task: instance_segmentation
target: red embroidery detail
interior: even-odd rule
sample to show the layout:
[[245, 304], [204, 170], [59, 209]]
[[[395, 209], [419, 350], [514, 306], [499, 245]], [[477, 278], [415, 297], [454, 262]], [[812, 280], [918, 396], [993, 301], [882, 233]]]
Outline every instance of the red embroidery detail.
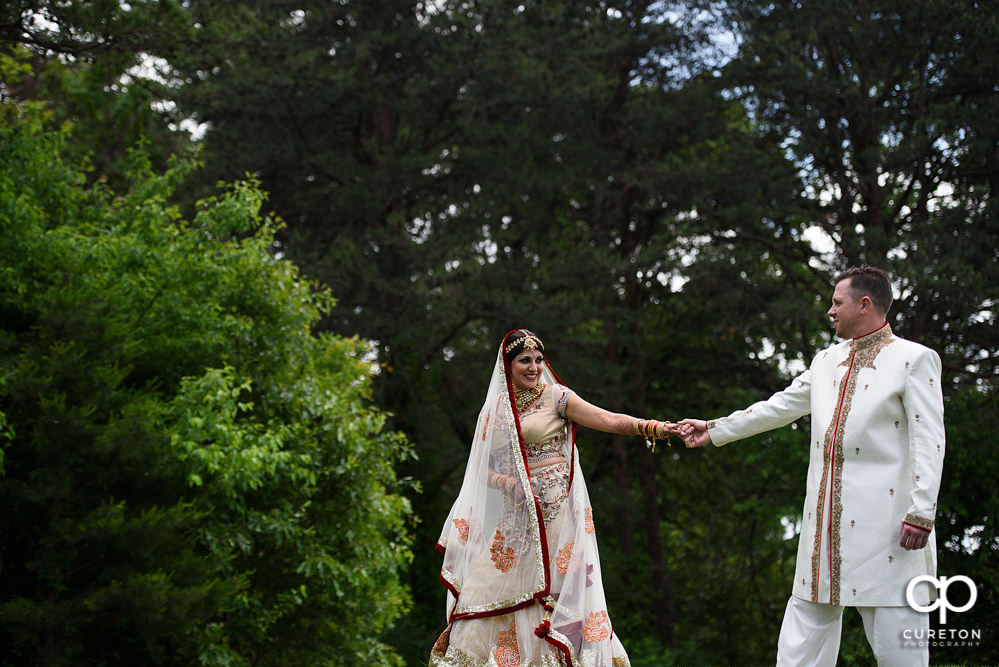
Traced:
[[500, 631], [497, 643], [497, 647], [494, 651], [494, 657], [497, 664], [501, 667], [519, 667], [520, 663], [520, 658], [519, 649], [516, 637], [516, 623], [514, 620], [508, 630]]
[[584, 511], [584, 524], [585, 532], [589, 534], [595, 533], [595, 527], [593, 522], [592, 511], [591, 507], [587, 506]]
[[490, 550], [491, 554], [491, 558], [496, 568], [506, 574], [512, 567], [515, 561], [513, 549], [505, 545], [505, 538], [499, 530], [496, 530]]
[[437, 653], [441, 655], [445, 654], [449, 645], [449, 637], [451, 629], [451, 625], [449, 624], [438, 638], [432, 650], [433, 653]]
[[462, 518], [454, 519], [453, 521], [459, 533], [459, 537], [462, 542], [467, 542], [469, 535], [469, 525], [467, 521]]
[[558, 572], [562, 574], [567, 574], [570, 563], [574, 544], [574, 542], [571, 542], [564, 545], [559, 551], [556, 557], [556, 564]]
[[487, 415], [483, 426], [482, 435], [482, 439], [484, 440], [486, 439], [487, 431], [491, 415]]
[[[610, 636], [609, 618], [606, 611], [590, 613], [585, 622], [583, 630], [584, 641], [591, 642], [597, 642], [606, 639]], [[609, 627], [604, 627], [605, 622]]]

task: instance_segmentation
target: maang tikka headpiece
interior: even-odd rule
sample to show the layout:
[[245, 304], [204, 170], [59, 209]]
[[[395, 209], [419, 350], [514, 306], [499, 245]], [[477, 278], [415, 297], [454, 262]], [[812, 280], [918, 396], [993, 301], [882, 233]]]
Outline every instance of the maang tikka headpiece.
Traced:
[[519, 338], [513, 341], [506, 346], [505, 351], [508, 354], [519, 344], [523, 343], [523, 350], [544, 350], [543, 344], [539, 338], [528, 332], [523, 332], [526, 334], [523, 338]]

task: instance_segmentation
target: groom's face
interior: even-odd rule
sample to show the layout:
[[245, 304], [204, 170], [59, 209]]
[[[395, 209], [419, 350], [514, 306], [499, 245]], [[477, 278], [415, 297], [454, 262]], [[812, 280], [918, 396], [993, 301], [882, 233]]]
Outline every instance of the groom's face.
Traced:
[[857, 299], [851, 287], [851, 279], [841, 280], [836, 286], [832, 298], [832, 304], [827, 314], [832, 320], [836, 335], [843, 339], [849, 339], [869, 333], [862, 331], [862, 298]]

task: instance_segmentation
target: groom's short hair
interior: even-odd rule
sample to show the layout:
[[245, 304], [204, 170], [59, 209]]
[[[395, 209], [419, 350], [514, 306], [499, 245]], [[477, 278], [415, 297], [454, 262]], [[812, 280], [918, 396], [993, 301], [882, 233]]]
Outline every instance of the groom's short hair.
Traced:
[[877, 309], [884, 315], [888, 313], [893, 301], [893, 297], [890, 279], [885, 271], [879, 268], [865, 264], [848, 268], [835, 277], [834, 286], [844, 280], [849, 280], [849, 287], [854, 296], [859, 299], [863, 296], [868, 296]]

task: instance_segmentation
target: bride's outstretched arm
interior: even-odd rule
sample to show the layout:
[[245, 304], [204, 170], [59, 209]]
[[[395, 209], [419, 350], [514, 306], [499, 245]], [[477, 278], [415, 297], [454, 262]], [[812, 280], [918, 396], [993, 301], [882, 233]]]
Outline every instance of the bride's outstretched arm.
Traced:
[[589, 403], [573, 393], [569, 398], [566, 408], [566, 415], [568, 419], [580, 425], [604, 432], [628, 435], [640, 435], [658, 438], [664, 438], [671, 434], [680, 435], [677, 425], [670, 422], [640, 419], [623, 413], [614, 413]]

